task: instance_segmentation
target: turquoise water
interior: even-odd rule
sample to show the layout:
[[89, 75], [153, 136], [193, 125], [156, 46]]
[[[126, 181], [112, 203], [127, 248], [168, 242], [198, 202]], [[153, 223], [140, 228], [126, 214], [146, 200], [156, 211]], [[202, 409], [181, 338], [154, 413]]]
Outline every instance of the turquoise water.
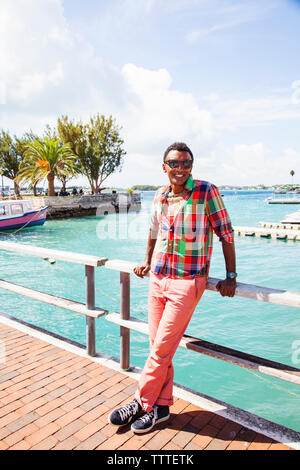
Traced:
[[[232, 299], [224, 298], [215, 293], [206, 291], [196, 310], [188, 328], [187, 333], [203, 339], [287, 364], [299, 367], [300, 355], [296, 347], [300, 341], [299, 310], [236, 297]], [[179, 348], [174, 358], [176, 382], [294, 429], [300, 431], [299, 407], [300, 389], [295, 385], [291, 384]], [[144, 259], [149, 214], [153, 192], [143, 193], [141, 212], [135, 213], [61, 220], [48, 220], [44, 226], [21, 231], [13, 235], [0, 235], [0, 240], [8, 240], [21, 243], [106, 257], [139, 262]], [[299, 266], [300, 242], [272, 240], [244, 237], [236, 237], [238, 281], [247, 283], [299, 292], [300, 271]], [[58, 261], [53, 264], [35, 257], [0, 251], [0, 277], [24, 286], [85, 302], [84, 266]], [[85, 318], [67, 311], [1, 291], [0, 310], [19, 318], [85, 344]], [[257, 226], [260, 221], [279, 222], [285, 215], [297, 210], [298, 206], [268, 205], [263, 201], [270, 194], [266, 192], [242, 192], [224, 191], [224, 200], [234, 225]], [[96, 305], [112, 312], [119, 311], [119, 273], [101, 267], [96, 269]], [[110, 324], [101, 318], [96, 321], [97, 350], [119, 357], [119, 326]], [[131, 315], [147, 320], [147, 302], [148, 280], [131, 276]], [[131, 363], [142, 368], [148, 353], [148, 337], [131, 332]], [[220, 277], [224, 276], [224, 262], [221, 245], [215, 237], [210, 277]]]

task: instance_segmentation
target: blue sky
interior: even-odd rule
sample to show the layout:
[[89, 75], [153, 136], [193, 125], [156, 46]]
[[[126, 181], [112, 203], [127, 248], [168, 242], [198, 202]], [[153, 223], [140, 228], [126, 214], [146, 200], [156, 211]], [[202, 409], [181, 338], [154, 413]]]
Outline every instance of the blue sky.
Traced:
[[165, 176], [161, 170], [161, 157], [166, 146], [176, 140], [184, 140], [193, 150], [195, 157], [194, 177], [210, 180], [218, 185], [274, 184], [291, 182], [290, 169], [295, 171], [294, 181], [300, 183], [300, 64], [299, 57], [300, 33], [300, 2], [289, 0], [84, 0], [2, 0], [0, 8], [0, 52], [1, 56], [0, 95], [0, 127], [19, 135], [30, 128], [37, 133], [42, 132], [46, 124], [54, 124], [58, 116], [66, 114], [75, 119], [86, 119], [97, 112], [115, 116], [121, 126], [127, 152], [122, 172], [109, 177], [106, 184], [128, 187], [134, 184], [165, 184]]

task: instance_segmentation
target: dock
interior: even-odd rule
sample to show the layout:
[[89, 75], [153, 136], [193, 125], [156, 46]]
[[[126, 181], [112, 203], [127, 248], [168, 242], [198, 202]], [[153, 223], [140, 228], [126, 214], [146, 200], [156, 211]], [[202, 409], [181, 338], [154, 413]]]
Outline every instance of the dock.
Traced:
[[261, 222], [259, 227], [239, 226], [235, 226], [233, 227], [235, 235], [244, 236], [255, 237], [276, 239], [283, 240], [289, 240], [300, 241], [300, 231], [297, 226], [293, 226], [289, 224], [279, 224], [265, 223]]
[[[151, 431], [142, 435], [137, 435], [132, 432], [129, 425], [124, 428], [119, 428], [109, 424], [107, 418], [112, 409], [122, 405], [133, 399], [137, 380], [139, 375], [136, 371], [128, 372], [120, 371], [118, 363], [111, 358], [97, 356], [92, 358], [81, 348], [7, 319], [0, 316], [0, 342], [5, 348], [5, 362], [0, 360], [0, 450], [137, 450], [181, 451], [192, 453], [199, 450], [293, 450], [293, 445], [288, 445], [268, 436], [264, 431], [274, 431], [275, 425], [257, 417], [257, 424], [263, 432], [253, 430], [254, 424], [249, 413], [249, 427], [241, 424], [236, 419], [238, 415], [235, 410], [232, 420], [224, 416], [226, 406], [198, 395], [176, 386], [174, 392], [175, 397], [169, 421], [158, 425]], [[289, 435], [293, 440], [293, 431]]]
[[268, 203], [269, 204], [300, 204], [300, 194], [299, 192], [295, 192], [291, 191], [293, 192], [286, 192], [286, 197], [277, 197], [275, 192], [274, 197], [269, 197], [264, 201]]
[[271, 228], [283, 230], [300, 230], [300, 222], [298, 223], [280, 222], [281, 223], [271, 222], [260, 222], [258, 227]]
[[267, 203], [270, 204], [300, 204], [300, 198], [296, 199], [297, 198], [291, 198], [289, 199], [279, 199], [267, 200]]

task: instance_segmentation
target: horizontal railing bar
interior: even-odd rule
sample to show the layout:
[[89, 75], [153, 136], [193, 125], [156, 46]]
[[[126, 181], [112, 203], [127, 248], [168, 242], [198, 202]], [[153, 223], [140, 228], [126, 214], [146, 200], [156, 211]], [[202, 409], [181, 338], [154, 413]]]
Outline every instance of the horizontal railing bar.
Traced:
[[[230, 348], [205, 341], [188, 335], [184, 335], [180, 343], [181, 347], [225, 361], [241, 367], [254, 370], [269, 376], [275, 377], [285, 381], [300, 385], [300, 369], [249, 354]], [[113, 313], [106, 315], [105, 319], [110, 322], [144, 334], [149, 335], [148, 327], [148, 323], [136, 318], [132, 317], [128, 320], [123, 320], [118, 313]]]
[[[271, 303], [296, 308], [300, 308], [300, 293], [291, 292], [284, 290], [270, 288], [237, 282], [236, 295], [247, 298]], [[133, 269], [137, 263], [121, 260], [109, 260], [105, 262], [105, 267], [109, 269], [116, 270], [129, 273], [133, 273]], [[209, 278], [207, 284], [207, 290], [216, 291], [216, 285], [220, 279], [214, 278]]]
[[106, 314], [107, 310], [95, 307], [94, 309], [88, 309], [85, 304], [81, 303], [71, 300], [38, 291], [24, 287], [20, 285], [8, 282], [0, 279], [0, 288], [4, 289], [11, 292], [39, 301], [61, 308], [80, 314], [87, 316], [87, 317], [98, 318]]
[[0, 241], [0, 248], [7, 251], [11, 251], [23, 254], [31, 255], [43, 258], [52, 258], [56, 260], [60, 260], [64, 261], [73, 262], [79, 264], [92, 266], [96, 267], [104, 265], [108, 258], [101, 258], [96, 256], [77, 253], [66, 251], [56, 250], [35, 246], [27, 245], [23, 244]]
[[[124, 260], [113, 259], [115, 260], [107, 260], [104, 264], [105, 268], [106, 268], [122, 272], [131, 273], [129, 274], [133, 273], [134, 266], [135, 267], [138, 263]], [[147, 272], [146, 277], [150, 276]]]
[[[236, 295], [239, 296], [251, 299], [275, 304], [285, 306], [296, 308], [300, 308], [300, 293], [292, 292], [284, 290], [258, 286], [250, 284], [243, 283], [237, 282]], [[216, 285], [220, 279], [214, 278], [209, 278], [207, 285], [207, 290], [216, 291]]]

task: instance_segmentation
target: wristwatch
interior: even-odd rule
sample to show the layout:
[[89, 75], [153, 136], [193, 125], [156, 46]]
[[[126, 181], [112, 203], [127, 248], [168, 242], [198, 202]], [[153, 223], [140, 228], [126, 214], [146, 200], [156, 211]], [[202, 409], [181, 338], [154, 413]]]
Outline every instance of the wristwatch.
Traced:
[[226, 277], [230, 279], [235, 279], [237, 277], [237, 273], [235, 272], [227, 272]]

